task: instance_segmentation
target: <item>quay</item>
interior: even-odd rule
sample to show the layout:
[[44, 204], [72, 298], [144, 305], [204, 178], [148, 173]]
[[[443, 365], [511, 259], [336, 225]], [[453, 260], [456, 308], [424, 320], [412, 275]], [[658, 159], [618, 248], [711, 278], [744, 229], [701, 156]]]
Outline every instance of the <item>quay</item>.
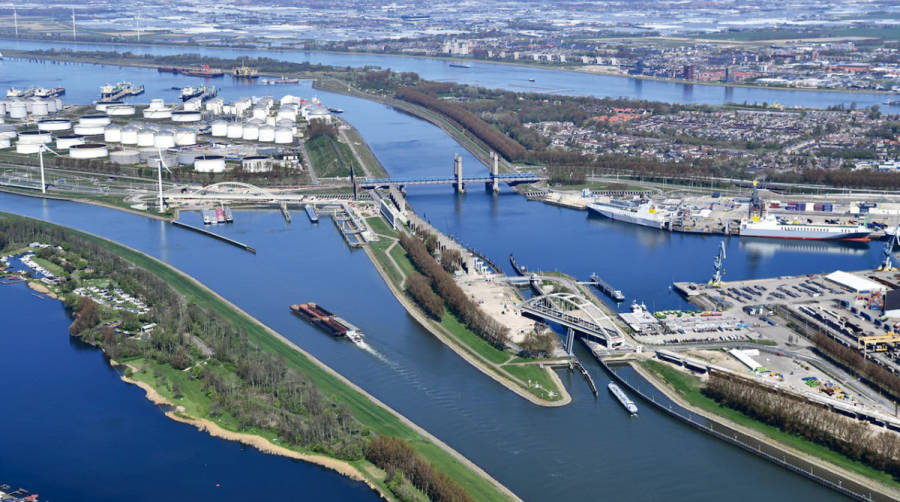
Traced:
[[317, 223], [319, 220], [319, 216], [314, 206], [309, 204], [305, 205], [305, 211], [311, 223]]
[[139, 95], [143, 93], [145, 89], [143, 85], [135, 87], [126, 87], [112, 94], [103, 97], [96, 103], [108, 103], [120, 101], [125, 98]]
[[212, 237], [245, 250], [251, 253], [256, 254], [255, 248], [243, 243], [198, 227], [193, 226], [179, 221], [171, 221], [171, 224], [183, 228]]

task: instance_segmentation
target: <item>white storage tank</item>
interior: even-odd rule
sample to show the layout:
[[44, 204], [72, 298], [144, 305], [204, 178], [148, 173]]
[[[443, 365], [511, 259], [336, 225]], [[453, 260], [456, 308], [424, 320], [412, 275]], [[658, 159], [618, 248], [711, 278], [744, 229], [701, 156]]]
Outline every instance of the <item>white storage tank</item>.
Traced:
[[41, 143], [24, 143], [21, 141], [16, 142], [16, 153], [23, 154], [35, 154], [39, 152], [41, 148]]
[[136, 144], [140, 147], [151, 147], [155, 146], [155, 137], [156, 135], [154, 131], [147, 129], [143, 129], [137, 132], [137, 137]]
[[172, 110], [168, 109], [152, 110], [148, 108], [143, 111], [143, 116], [145, 119], [152, 120], [168, 119], [172, 118]]
[[161, 110], [166, 109], [165, 104], [163, 99], [156, 98], [158, 99], [152, 99], [149, 105], [148, 109], [151, 110]]
[[269, 117], [267, 117], [265, 123], [270, 126], [274, 127], [276, 124], [276, 118], [273, 116]]
[[171, 113], [171, 117], [172, 121], [177, 122], [197, 122], [202, 119], [202, 115], [200, 111], [183, 111], [176, 111]]
[[276, 128], [274, 132], [274, 142], [277, 144], [289, 144], [293, 142], [293, 136], [292, 132], [290, 128]]
[[222, 98], [214, 98], [209, 100], [205, 104], [205, 110], [215, 115], [223, 115], [224, 101]]
[[251, 124], [246, 124], [243, 128], [242, 139], [250, 141], [255, 141], [259, 139], [259, 127], [255, 125]]
[[240, 99], [234, 103], [234, 113], [237, 115], [242, 116], [251, 108], [252, 104], [250, 98], [245, 97]]
[[275, 142], [275, 128], [270, 126], [264, 126], [259, 129], [259, 142]]
[[97, 103], [95, 109], [98, 111], [103, 112], [107, 112], [108, 108], [111, 106], [124, 104], [124, 102], [120, 101], [111, 101], [109, 102]]
[[139, 163], [140, 159], [137, 149], [124, 149], [119, 151], [113, 151], [109, 153], [109, 157], [110, 161], [119, 164], [134, 164]]
[[50, 99], [44, 100], [47, 105], [49, 113], [53, 114], [59, 111], [59, 108], [57, 107], [56, 100], [52, 98]]
[[103, 114], [97, 114], [93, 115], [89, 115], [83, 116], [79, 119], [78, 124], [86, 126], [99, 126], [104, 127], [110, 124], [111, 122], [109, 115]]
[[108, 107], [106, 111], [108, 115], [113, 116], [129, 116], [134, 115], [136, 111], [134, 105], [124, 104], [116, 104]]
[[215, 137], [226, 137], [228, 128], [228, 123], [223, 120], [216, 120], [211, 125], [211, 135]]
[[57, 112], [61, 111], [64, 109], [61, 98], [57, 97], [53, 99], [55, 103], [55, 105]]
[[87, 143], [83, 144], [73, 145], [69, 151], [69, 153], [72, 158], [83, 159], [88, 159], [103, 158], [108, 156], [108, 150], [105, 144], [95, 143]]
[[188, 146], [195, 145], [197, 141], [196, 132], [191, 129], [183, 128], [177, 130], [174, 137], [175, 145], [180, 146]]
[[293, 122], [296, 121], [297, 111], [290, 108], [281, 108], [276, 115], [276, 121], [289, 120]]
[[10, 138], [6, 137], [0, 137], [0, 149], [7, 149], [11, 147], [11, 142]]
[[113, 124], [104, 128], [104, 139], [107, 143], [112, 142], [121, 142], [122, 138], [122, 128], [117, 125]]
[[164, 130], [156, 134], [154, 141], [154, 146], [158, 148], [164, 148], [162, 149], [173, 148], [175, 145], [175, 136], [173, 132], [168, 130]]
[[143, 147], [138, 149], [138, 153], [140, 160], [145, 162], [151, 159], [158, 158], [160, 150], [154, 147]]
[[68, 135], [58, 136], [56, 140], [56, 149], [70, 149], [72, 146], [77, 145], [84, 144], [85, 142], [84, 136], [79, 135], [75, 134]]
[[37, 122], [38, 130], [47, 131], [61, 131], [70, 129], [72, 126], [71, 121], [64, 119], [44, 119]]
[[105, 130], [105, 126], [99, 125], [88, 125], [76, 124], [73, 129], [73, 133], [87, 136], [91, 136], [104, 135]]
[[137, 137], [139, 129], [132, 127], [124, 127], [121, 132], [121, 143], [127, 145], [137, 145]]
[[287, 120], [281, 120], [276, 123], [276, 128], [283, 128], [290, 129], [293, 135], [297, 133], [297, 126], [295, 122]]
[[48, 106], [46, 102], [42, 100], [37, 100], [32, 102], [32, 109], [31, 111], [32, 115], [39, 117], [48, 115], [49, 113]]
[[243, 125], [239, 123], [235, 122], [233, 123], [229, 123], [227, 127], [227, 137], [233, 139], [238, 139], [242, 138], [243, 132]]
[[183, 110], [188, 111], [200, 111], [202, 108], [202, 101], [199, 97], [195, 97], [188, 100], [183, 103]]
[[[163, 163], [163, 168], [169, 168], [176, 167], [176, 156], [168, 153], [163, 153], [162, 157]], [[160, 168], [160, 158], [158, 154], [156, 157], [150, 158], [146, 160], [146, 164], [149, 168], [156, 169]]]
[[7, 109], [7, 105], [6, 101], [0, 101], [0, 118], [2, 118], [6, 113]]
[[179, 151], [176, 155], [176, 160], [179, 165], [192, 165], [196, 157], [201, 154], [192, 150], [185, 150]]
[[30, 144], [48, 144], [52, 141], [52, 137], [50, 133], [42, 131], [24, 131], [19, 133], [19, 143]]
[[254, 107], [252, 111], [252, 118], [256, 119], [265, 120], [268, 115], [268, 111], [264, 108], [258, 107]]
[[225, 171], [225, 159], [223, 156], [215, 155], [205, 155], [194, 158], [194, 169], [198, 172], [208, 172], [219, 173]]
[[16, 131], [16, 127], [13, 125], [2, 124], [0, 127], [0, 138], [7, 138], [11, 139], [16, 137], [17, 135]]
[[11, 101], [7, 106], [7, 111], [10, 117], [16, 119], [23, 119], [27, 117], [27, 107], [24, 101]]

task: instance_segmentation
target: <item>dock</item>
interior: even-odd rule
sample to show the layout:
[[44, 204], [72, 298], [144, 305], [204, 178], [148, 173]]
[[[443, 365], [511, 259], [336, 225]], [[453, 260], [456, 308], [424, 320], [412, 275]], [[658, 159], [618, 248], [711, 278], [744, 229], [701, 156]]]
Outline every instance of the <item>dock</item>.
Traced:
[[281, 212], [283, 217], [284, 217], [286, 223], [291, 223], [292, 219], [289, 211], [288, 210], [286, 202], [282, 201], [279, 206]]
[[591, 274], [590, 279], [592, 285], [617, 302], [622, 302], [625, 298], [621, 292], [604, 281], [596, 274]]
[[254, 254], [257, 254], [255, 248], [240, 242], [218, 234], [209, 231], [202, 228], [197, 227], [178, 221], [170, 221], [173, 225], [206, 235], [243, 249]]
[[578, 369], [587, 382], [596, 398], [599, 396], [598, 390], [592, 378], [589, 373], [579, 360], [575, 360], [571, 362], [571, 366]]
[[136, 96], [144, 93], [145, 87], [142, 85], [135, 87], [128, 87], [121, 90], [115, 93], [101, 98], [97, 103], [107, 103], [120, 101], [127, 97]]

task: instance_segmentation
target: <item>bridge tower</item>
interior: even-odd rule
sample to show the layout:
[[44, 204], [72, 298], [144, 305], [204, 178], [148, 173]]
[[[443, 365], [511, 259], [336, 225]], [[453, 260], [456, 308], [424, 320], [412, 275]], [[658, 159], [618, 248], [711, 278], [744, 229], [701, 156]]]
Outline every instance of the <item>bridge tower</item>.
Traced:
[[569, 356], [574, 356], [574, 350], [575, 330], [569, 326], [567, 329], [567, 333], [565, 350]]
[[457, 193], [465, 193], [465, 188], [464, 184], [462, 180], [462, 159], [459, 155], [455, 153], [454, 156], [453, 171], [454, 177], [456, 180], [454, 183], [454, 187]]
[[490, 173], [491, 181], [485, 183], [486, 190], [495, 192], [499, 192], [499, 184], [498, 180], [499, 170], [499, 155], [492, 151], [490, 154], [491, 165], [490, 168]]

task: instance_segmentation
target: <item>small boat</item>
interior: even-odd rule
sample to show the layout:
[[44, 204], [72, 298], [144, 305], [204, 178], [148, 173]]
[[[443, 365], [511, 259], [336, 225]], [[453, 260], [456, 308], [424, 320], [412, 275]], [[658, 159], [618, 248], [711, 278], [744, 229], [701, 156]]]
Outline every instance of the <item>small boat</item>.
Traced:
[[618, 302], [624, 301], [625, 297], [621, 291], [614, 288], [610, 285], [604, 281], [596, 274], [591, 274], [590, 279], [593, 285], [609, 296], [613, 299]]
[[224, 212], [225, 222], [228, 223], [233, 223], [234, 221], [232, 211], [230, 207], [226, 207], [224, 208]]
[[344, 112], [344, 110], [340, 108], [327, 108], [327, 110], [331, 112], [336, 114], [340, 114]]
[[345, 334], [346, 337], [356, 345], [361, 345], [363, 342], [363, 337], [362, 333], [354, 329], [349, 329]]
[[278, 79], [261, 79], [261, 83], [265, 85], [293, 84], [298, 84], [300, 81], [300, 79], [294, 79], [282, 77]]
[[523, 276], [528, 273], [527, 267], [518, 265], [512, 254], [510, 254], [509, 259], [510, 263], [514, 270], [518, 275]]
[[216, 223], [215, 214], [211, 209], [203, 209], [202, 211], [203, 221], [205, 225]]
[[532, 78], [527, 79], [530, 81], [528, 82], [535, 82], [535, 80], [536, 79]]
[[450, 62], [449, 67], [454, 68], [460, 68], [467, 69], [472, 67], [468, 64], [460, 63], [451, 63]]
[[224, 209], [219, 208], [215, 210], [216, 223], [225, 223]]
[[608, 386], [609, 391], [613, 394], [623, 407], [632, 415], [637, 415], [638, 411], [637, 407], [631, 399], [623, 392], [619, 386], [614, 383], [610, 382]]

